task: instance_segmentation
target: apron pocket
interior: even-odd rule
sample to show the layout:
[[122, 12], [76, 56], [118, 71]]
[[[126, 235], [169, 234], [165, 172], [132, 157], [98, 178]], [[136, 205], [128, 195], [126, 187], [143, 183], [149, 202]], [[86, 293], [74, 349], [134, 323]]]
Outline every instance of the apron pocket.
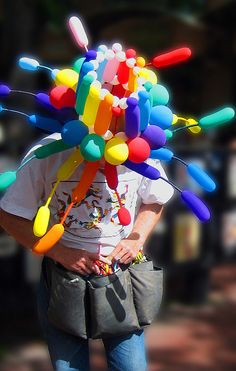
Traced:
[[51, 323], [62, 330], [76, 336], [87, 339], [86, 316], [85, 310], [86, 306], [85, 293], [86, 295], [86, 282], [82, 277], [75, 273], [69, 271], [51, 261], [50, 264], [50, 278], [51, 283], [50, 288], [50, 296], [48, 312], [48, 318]]
[[151, 324], [151, 323], [158, 313], [161, 305], [163, 290], [163, 273], [162, 269], [153, 267], [153, 261], [148, 261], [139, 264], [131, 265], [128, 269], [130, 274], [133, 290], [134, 306], [135, 304], [136, 311], [140, 326], [144, 327]]
[[127, 334], [140, 329], [133, 301], [133, 296], [130, 276], [128, 270], [124, 271], [120, 270], [110, 276], [102, 277], [95, 277], [88, 281], [89, 285], [89, 290], [91, 314], [91, 337], [94, 339]]

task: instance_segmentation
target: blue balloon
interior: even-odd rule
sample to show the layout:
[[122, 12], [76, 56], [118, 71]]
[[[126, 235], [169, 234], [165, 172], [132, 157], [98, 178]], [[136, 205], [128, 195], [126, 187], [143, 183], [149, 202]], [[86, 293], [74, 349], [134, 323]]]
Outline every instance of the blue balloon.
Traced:
[[140, 110], [138, 105], [138, 101], [136, 98], [130, 97], [128, 98], [127, 99], [127, 104], [128, 106], [125, 111], [125, 133], [127, 137], [132, 139], [138, 136], [138, 135], [140, 128]]
[[61, 123], [57, 120], [46, 117], [45, 117], [38, 115], [30, 115], [28, 118], [28, 120], [31, 126], [39, 128], [48, 132], [61, 132], [62, 127]]
[[169, 95], [168, 91], [164, 86], [160, 84], [155, 84], [157, 85], [152, 85], [154, 86], [150, 89], [150, 93], [153, 98], [153, 106], [160, 105], [167, 105], [169, 101]]
[[205, 222], [209, 220], [211, 216], [210, 212], [208, 208], [203, 202], [200, 198], [199, 198], [192, 192], [188, 190], [185, 190], [181, 192], [181, 197], [184, 202], [192, 211], [197, 217], [200, 221]]
[[6, 85], [0, 85], [0, 95], [1, 97], [5, 97], [9, 95], [11, 91], [11, 89]]
[[140, 131], [144, 131], [146, 128], [149, 122], [151, 109], [151, 105], [150, 96], [148, 92], [146, 91], [141, 91], [138, 93], [139, 97], [139, 102], [138, 102], [140, 110]]
[[215, 190], [216, 186], [215, 182], [212, 179], [208, 174], [195, 164], [190, 164], [187, 166], [187, 170], [190, 176], [205, 190], [209, 192], [213, 192]]
[[88, 133], [89, 131], [87, 126], [82, 122], [78, 120], [74, 120], [67, 122], [63, 127], [61, 133], [62, 139], [67, 145], [71, 146], [75, 146], [80, 144], [83, 139]]
[[132, 170], [142, 175], [143, 176], [153, 180], [156, 180], [160, 178], [160, 174], [159, 170], [158, 170], [152, 166], [145, 163], [146, 162], [140, 163], [134, 163], [129, 160], [127, 160], [122, 164], [131, 170]]
[[23, 57], [19, 59], [18, 63], [19, 65], [22, 69], [34, 71], [38, 69], [39, 65], [39, 62], [36, 60], [31, 58], [25, 57]]
[[169, 128], [172, 125], [173, 117], [172, 111], [167, 107], [163, 105], [158, 105], [154, 107], [153, 107], [151, 111], [150, 120], [150, 124], [156, 125], [160, 127], [164, 130]]
[[150, 158], [157, 159], [165, 161], [169, 161], [173, 159], [174, 153], [170, 150], [166, 148], [162, 148], [155, 150], [151, 150], [150, 157]]

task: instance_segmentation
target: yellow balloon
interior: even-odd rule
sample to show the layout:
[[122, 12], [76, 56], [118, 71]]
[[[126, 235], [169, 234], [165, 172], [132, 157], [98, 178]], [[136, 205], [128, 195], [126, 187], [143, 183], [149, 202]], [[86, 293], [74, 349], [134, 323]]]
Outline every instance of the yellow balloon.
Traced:
[[82, 119], [83, 123], [87, 125], [88, 126], [93, 126], [95, 122], [100, 102], [101, 102], [100, 97], [100, 89], [99, 89], [95, 86], [91, 85], [90, 88], [88, 96], [86, 102]]
[[138, 57], [136, 61], [136, 65], [139, 67], [144, 67], [146, 63], [145, 59], [142, 57]]
[[178, 121], [179, 118], [178, 117], [176, 114], [173, 114], [173, 118], [172, 125], [175, 125]]
[[76, 71], [69, 69], [62, 69], [64, 70], [60, 70], [56, 75], [55, 80], [56, 85], [64, 85], [71, 88], [72, 88], [75, 92], [77, 87], [79, 76], [79, 75]]
[[140, 77], [144, 77], [146, 80], [150, 81], [153, 85], [157, 84], [157, 77], [155, 73], [151, 70], [146, 68], [142, 68], [139, 73], [139, 74]]
[[57, 180], [64, 181], [68, 179], [73, 174], [75, 170], [84, 159], [82, 155], [81, 154], [80, 149], [76, 149], [69, 157], [59, 168], [57, 172]]
[[50, 215], [50, 211], [48, 207], [49, 206], [41, 206], [38, 211], [36, 217], [34, 221], [33, 230], [34, 235], [38, 237], [41, 237], [46, 233], [48, 226]]
[[[192, 133], [197, 134], [201, 131], [201, 127], [199, 126], [193, 126], [195, 127], [191, 127], [187, 130], [190, 130]], [[186, 125], [194, 125], [198, 123], [196, 120], [189, 118], [186, 123]]]
[[114, 137], [109, 141], [107, 142], [104, 153], [104, 157], [107, 162], [113, 165], [118, 165], [123, 163], [128, 158], [129, 152], [127, 144], [120, 138], [118, 137]]

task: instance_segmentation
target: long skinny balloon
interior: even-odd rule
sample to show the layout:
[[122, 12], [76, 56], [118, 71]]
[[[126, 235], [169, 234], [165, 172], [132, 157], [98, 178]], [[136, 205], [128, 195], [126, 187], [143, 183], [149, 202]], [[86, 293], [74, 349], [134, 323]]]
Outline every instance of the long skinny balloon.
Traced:
[[184, 61], [190, 57], [191, 55], [191, 51], [189, 48], [185, 47], [184, 48], [180, 48], [169, 52], [167, 53], [162, 54], [158, 56], [154, 57], [151, 63], [153, 65], [157, 68], [165, 67]]
[[105, 96], [105, 97], [103, 101], [100, 102], [99, 108], [97, 114], [96, 120], [94, 124], [94, 130], [96, 134], [103, 136], [109, 128], [111, 121], [112, 115], [112, 111], [113, 95], [109, 93]]
[[235, 113], [234, 109], [230, 107], [226, 107], [216, 112], [201, 118], [199, 121], [199, 126], [205, 129], [206, 129], [221, 125], [227, 123], [233, 119], [235, 115]]
[[78, 17], [74, 16], [73, 16], [69, 18], [69, 26], [71, 31], [73, 35], [75, 40], [79, 46], [86, 49], [87, 50], [88, 43], [88, 39], [82, 23]]

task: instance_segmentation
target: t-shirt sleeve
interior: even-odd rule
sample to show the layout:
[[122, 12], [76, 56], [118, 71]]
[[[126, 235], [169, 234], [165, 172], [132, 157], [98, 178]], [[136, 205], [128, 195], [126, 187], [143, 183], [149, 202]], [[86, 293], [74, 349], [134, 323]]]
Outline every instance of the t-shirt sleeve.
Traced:
[[[141, 198], [143, 203], [146, 204], [150, 204], [157, 203], [161, 205], [163, 205], [168, 202], [173, 195], [174, 191], [173, 187], [162, 179], [152, 180], [147, 178], [143, 178], [139, 187], [138, 192], [138, 193]], [[166, 174], [159, 160], [154, 159], [150, 159], [146, 162], [152, 166], [159, 170], [162, 177], [166, 179], [168, 179]]]
[[[11, 214], [22, 217], [29, 220], [33, 220], [38, 208], [42, 203], [42, 200], [44, 196], [44, 183], [45, 185], [44, 176], [44, 161], [34, 158], [29, 162], [20, 170], [17, 173], [16, 181], [9, 187], [0, 202], [0, 207], [5, 211]], [[32, 152], [30, 151], [25, 157], [22, 161], [23, 162], [31, 156]]]

